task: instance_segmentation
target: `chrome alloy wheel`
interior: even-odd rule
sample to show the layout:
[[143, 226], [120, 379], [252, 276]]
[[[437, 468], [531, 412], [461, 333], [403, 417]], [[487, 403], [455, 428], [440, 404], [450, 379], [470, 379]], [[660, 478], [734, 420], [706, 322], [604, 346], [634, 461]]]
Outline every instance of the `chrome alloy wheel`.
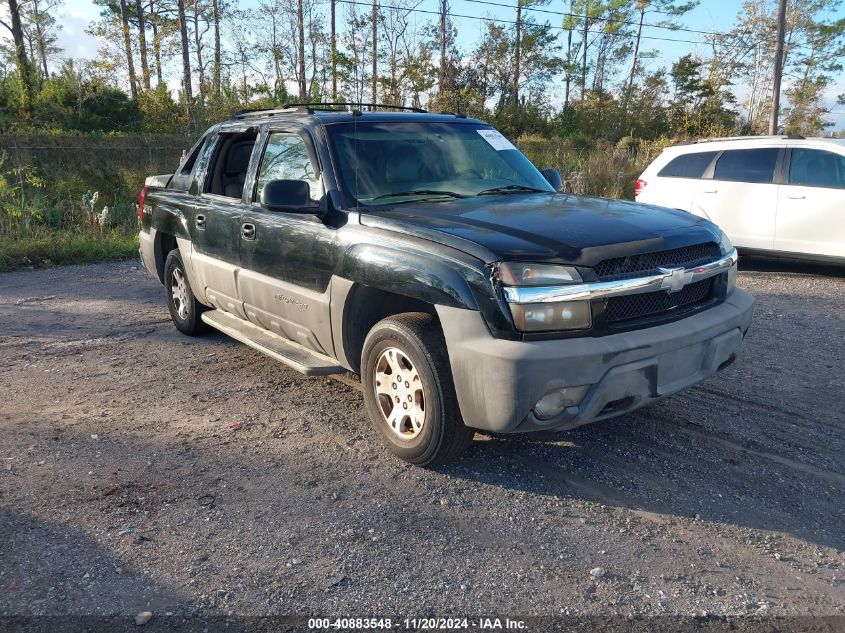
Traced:
[[425, 422], [425, 401], [422, 382], [418, 372], [411, 361], [401, 350], [391, 347], [383, 351], [379, 356], [375, 365], [375, 376], [374, 385], [375, 393], [383, 419], [396, 436], [406, 441], [416, 438], [421, 432]]
[[179, 268], [174, 268], [172, 271], [171, 293], [174, 307], [180, 319], [184, 320], [188, 318], [188, 292], [187, 283], [183, 271]]

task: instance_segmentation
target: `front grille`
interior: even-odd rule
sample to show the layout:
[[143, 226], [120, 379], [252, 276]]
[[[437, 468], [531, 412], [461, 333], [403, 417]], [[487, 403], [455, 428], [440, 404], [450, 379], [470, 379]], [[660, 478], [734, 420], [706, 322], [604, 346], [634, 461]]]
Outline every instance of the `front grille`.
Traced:
[[612, 297], [607, 300], [605, 315], [607, 323], [610, 325], [624, 321], [645, 317], [674, 310], [688, 309], [706, 301], [712, 297], [715, 276], [700, 281], [692, 283], [675, 293], [661, 291], [632, 295]]
[[713, 261], [721, 257], [720, 247], [713, 241], [680, 248], [648, 253], [639, 254], [603, 260], [594, 267], [594, 271], [601, 281], [609, 281], [634, 278], [658, 273], [658, 267], [669, 268], [683, 267], [689, 268]]

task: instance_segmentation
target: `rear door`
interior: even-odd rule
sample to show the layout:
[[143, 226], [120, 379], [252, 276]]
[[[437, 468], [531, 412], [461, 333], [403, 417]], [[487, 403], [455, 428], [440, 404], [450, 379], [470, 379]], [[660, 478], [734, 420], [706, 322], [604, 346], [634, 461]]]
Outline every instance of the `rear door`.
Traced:
[[711, 170], [713, 178], [700, 181], [691, 212], [708, 218], [722, 228], [734, 244], [741, 247], [770, 250], [774, 241], [778, 188], [776, 180], [783, 149], [778, 147], [754, 148], [725, 150], [719, 155]]
[[780, 187], [774, 245], [775, 250], [785, 252], [840, 257], [845, 257], [845, 155], [825, 150], [793, 146], [789, 150], [786, 166], [786, 182]]
[[642, 194], [636, 198], [641, 202], [651, 203], [694, 213], [693, 204], [697, 192], [703, 185], [702, 178], [720, 152], [713, 150], [708, 151], [690, 151], [681, 154], [672, 159], [651, 178], [644, 177], [646, 184]]
[[264, 185], [271, 180], [284, 179], [305, 180], [309, 185], [312, 200], [325, 206], [321, 170], [309, 131], [303, 128], [278, 124], [266, 131], [261, 139], [263, 147], [254, 180], [250, 183], [249, 202], [242, 221], [241, 250], [240, 295], [249, 319], [262, 327], [320, 353], [329, 354], [333, 352], [330, 322], [330, 282], [336, 263], [335, 228], [323, 222], [317, 214], [268, 211], [261, 207], [259, 200]]

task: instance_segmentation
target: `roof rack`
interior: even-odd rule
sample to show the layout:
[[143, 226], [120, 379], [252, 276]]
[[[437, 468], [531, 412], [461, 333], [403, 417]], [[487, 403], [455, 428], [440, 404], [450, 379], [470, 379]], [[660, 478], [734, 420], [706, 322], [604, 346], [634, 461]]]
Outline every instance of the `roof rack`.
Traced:
[[306, 108], [310, 110], [327, 110], [339, 107], [354, 108], [358, 110], [365, 107], [371, 109], [380, 108], [407, 111], [418, 113], [427, 113], [427, 111], [421, 108], [387, 104], [378, 104], [358, 102], [312, 102], [310, 103], [293, 103], [285, 104], [283, 108]]
[[272, 108], [244, 109], [235, 111], [232, 113], [230, 118], [235, 119], [242, 119], [251, 117], [268, 116], [273, 116], [277, 114], [288, 114], [300, 112], [301, 113], [306, 112], [304, 108], [282, 106], [282, 108]]
[[689, 142], [695, 144], [724, 141], [745, 140], [776, 139], [802, 140], [806, 137], [798, 134], [789, 134], [787, 135], [752, 135], [740, 136], [722, 137], [703, 139], [699, 139]]

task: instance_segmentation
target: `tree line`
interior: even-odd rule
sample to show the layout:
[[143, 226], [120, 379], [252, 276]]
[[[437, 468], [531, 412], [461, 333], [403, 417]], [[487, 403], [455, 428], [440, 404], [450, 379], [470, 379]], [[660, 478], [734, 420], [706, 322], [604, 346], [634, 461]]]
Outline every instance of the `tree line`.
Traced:
[[[745, 0], [729, 32], [691, 28], [683, 22], [697, 2], [670, 0], [439, 0], [437, 10], [423, 9], [418, 0], [260, 0], [255, 8], [243, 8], [231, 0], [95, 0], [101, 15], [88, 28], [101, 44], [95, 60], [68, 59], [57, 45], [61, 0], [8, 0], [0, 24], [12, 37], [0, 42], [0, 125], [4, 129], [171, 132], [201, 128], [242, 107], [266, 107], [294, 101], [378, 102], [463, 113], [489, 120], [510, 135], [558, 136], [589, 145], [600, 139], [676, 137], [764, 133], [769, 116], [775, 42], [776, 0]], [[845, 18], [835, 19], [842, 0], [789, 0], [783, 62], [784, 86], [781, 125], [784, 133], [817, 133], [831, 124], [823, 97], [841, 72], [845, 53]], [[670, 42], [695, 50], [670, 61], [660, 51]], [[479, 36], [468, 39], [457, 27], [458, 18], [478, 24]], [[511, 13], [508, 19], [485, 17], [494, 9]]]

